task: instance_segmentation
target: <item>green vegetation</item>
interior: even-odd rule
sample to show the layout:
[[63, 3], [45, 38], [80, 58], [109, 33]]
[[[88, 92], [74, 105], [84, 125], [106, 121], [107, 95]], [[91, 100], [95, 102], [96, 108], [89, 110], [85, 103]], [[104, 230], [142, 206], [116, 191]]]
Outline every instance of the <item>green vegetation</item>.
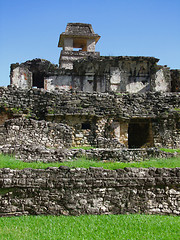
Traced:
[[48, 114], [50, 114], [54, 115], [55, 114], [55, 110], [51, 108], [52, 109], [48, 109]]
[[4, 195], [9, 192], [13, 191], [13, 188], [6, 188], [4, 189], [0, 188], [0, 196], [3, 195]]
[[172, 149], [160, 148], [161, 151], [172, 153], [176, 153], [174, 152], [180, 153], [180, 149]]
[[11, 111], [15, 114], [22, 113], [22, 109], [20, 108], [11, 108]]
[[79, 149], [88, 150], [95, 149], [95, 147], [91, 146], [80, 146], [76, 147], [71, 147], [71, 149]]
[[[26, 108], [27, 112], [25, 116], [26, 119], [28, 119], [32, 117], [32, 113], [33, 114], [31, 109], [27, 109]], [[37, 119], [37, 117], [34, 118]]]
[[58, 167], [62, 165], [67, 166], [73, 168], [81, 168], [98, 167], [102, 167], [105, 169], [116, 169], [128, 167], [141, 167], [146, 168], [151, 167], [164, 168], [162, 167], [171, 168], [180, 167], [180, 157], [165, 159], [152, 159], [147, 161], [135, 162], [125, 162], [127, 163], [121, 162], [111, 162], [109, 161], [105, 162], [101, 161], [89, 160], [83, 157], [80, 158], [76, 160], [65, 162], [59, 163], [61, 162], [50, 163], [36, 162], [32, 162], [30, 163], [17, 160], [13, 157], [2, 155], [0, 155], [0, 168], [22, 169], [27, 168], [40, 169], [44, 169], [48, 167]]
[[180, 239], [180, 231], [179, 227], [180, 223], [180, 218], [177, 216], [166, 216], [144, 215], [93, 215], [88, 215], [84, 216], [80, 216], [76, 217], [72, 216], [34, 216], [12, 217], [11, 218], [7, 217], [0, 218], [0, 230], [1, 240], [13, 239], [24, 240], [48, 239], [55, 240], [55, 239], [62, 240], [101, 240], [125, 239], [138, 240], [142, 239], [145, 240], [156, 240], [154, 239], [165, 240]]
[[122, 96], [123, 94], [119, 92], [115, 92], [115, 95]]

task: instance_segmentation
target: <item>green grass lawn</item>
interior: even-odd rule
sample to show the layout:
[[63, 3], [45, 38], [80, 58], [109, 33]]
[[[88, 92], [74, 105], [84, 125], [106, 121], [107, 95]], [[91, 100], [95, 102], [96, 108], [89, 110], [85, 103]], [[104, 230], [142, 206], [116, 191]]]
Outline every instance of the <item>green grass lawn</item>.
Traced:
[[72, 216], [34, 216], [12, 217], [6, 217], [0, 218], [0, 239], [3, 240], [34, 240], [38, 239], [49, 240], [61, 239], [66, 240], [94, 240], [105, 239], [109, 240], [113, 239], [118, 240], [148, 240], [171, 240], [180, 239], [180, 232], [179, 228], [180, 224], [180, 218], [176, 216], [141, 215], [88, 215], [86, 216], [80, 216], [76, 217]]
[[92, 160], [88, 160], [84, 158], [83, 157], [73, 161], [65, 162], [62, 163], [58, 162], [53, 163], [33, 162], [29, 163], [18, 160], [13, 157], [5, 155], [0, 155], [0, 168], [22, 169], [27, 168], [31, 168], [36, 169], [41, 168], [39, 169], [44, 169], [48, 167], [58, 167], [62, 165], [71, 167], [72, 168], [81, 168], [98, 167], [102, 167], [105, 169], [115, 169], [129, 167], [141, 167], [146, 168], [151, 167], [164, 168], [162, 167], [171, 168], [180, 167], [180, 156], [176, 157], [177, 158], [161, 159], [152, 159], [147, 161], [135, 162], [126, 162], [128, 163], [120, 162], [105, 162]]

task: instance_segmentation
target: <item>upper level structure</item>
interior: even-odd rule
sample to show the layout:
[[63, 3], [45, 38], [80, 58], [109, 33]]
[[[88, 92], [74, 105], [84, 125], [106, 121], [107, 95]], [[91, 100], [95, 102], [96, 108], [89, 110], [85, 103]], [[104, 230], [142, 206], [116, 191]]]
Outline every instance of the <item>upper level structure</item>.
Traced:
[[59, 40], [58, 47], [62, 47], [63, 49], [60, 56], [59, 62], [60, 68], [71, 69], [73, 69], [73, 61], [77, 60], [81, 58], [84, 58], [88, 56], [100, 56], [99, 52], [95, 52], [95, 46], [98, 41], [101, 37], [97, 34], [95, 34], [91, 25], [92, 24], [76, 23], [68, 23], [65, 32], [61, 33]]
[[172, 70], [166, 66], [158, 65], [159, 59], [153, 57], [137, 56], [100, 56], [99, 52], [95, 52], [95, 46], [100, 37], [99, 35], [94, 33], [91, 24], [77, 23], [68, 23], [65, 31], [60, 36], [59, 42], [58, 46], [63, 48], [60, 55], [59, 66], [53, 64], [46, 60], [36, 59], [19, 64], [12, 64], [11, 67], [11, 75], [10, 73], [11, 84], [24, 89], [28, 89], [33, 87], [42, 88], [47, 90], [62, 89], [66, 90], [73, 89], [86, 92], [115, 92], [142, 93], [150, 91], [161, 92], [180, 92], [180, 70]]

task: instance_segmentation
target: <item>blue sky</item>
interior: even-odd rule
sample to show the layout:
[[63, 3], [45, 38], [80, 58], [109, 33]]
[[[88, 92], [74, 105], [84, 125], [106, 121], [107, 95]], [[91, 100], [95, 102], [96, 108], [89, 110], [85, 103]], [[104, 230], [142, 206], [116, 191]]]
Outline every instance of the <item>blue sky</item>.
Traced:
[[60, 50], [57, 46], [60, 33], [64, 31], [68, 22], [74, 22], [91, 23], [95, 32], [99, 34], [101, 38], [97, 44], [96, 49], [101, 55], [128, 56], [153, 56], [160, 59], [159, 64], [168, 66], [173, 69], [180, 68], [180, 0], [78, 0], [75, 1], [71, 0], [66, 1], [56, 0], [0, 0], [0, 86], [5, 86], [9, 84], [9, 80], [10, 64], [18, 62], [20, 63], [35, 58], [40, 58], [49, 60], [53, 63], [58, 64]]

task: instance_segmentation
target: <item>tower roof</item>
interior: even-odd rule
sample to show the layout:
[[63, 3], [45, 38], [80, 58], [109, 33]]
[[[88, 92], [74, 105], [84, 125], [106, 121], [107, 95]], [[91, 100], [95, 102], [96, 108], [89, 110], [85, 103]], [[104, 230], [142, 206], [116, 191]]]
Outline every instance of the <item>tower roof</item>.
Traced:
[[63, 47], [63, 44], [64, 38], [70, 37], [71, 38], [82, 38], [87, 39], [92, 38], [90, 39], [95, 39], [96, 44], [97, 42], [100, 38], [101, 37], [97, 34], [95, 34], [91, 24], [81, 23], [68, 23], [66, 27], [65, 33], [64, 31], [60, 36], [59, 43], [58, 42], [58, 47]]

